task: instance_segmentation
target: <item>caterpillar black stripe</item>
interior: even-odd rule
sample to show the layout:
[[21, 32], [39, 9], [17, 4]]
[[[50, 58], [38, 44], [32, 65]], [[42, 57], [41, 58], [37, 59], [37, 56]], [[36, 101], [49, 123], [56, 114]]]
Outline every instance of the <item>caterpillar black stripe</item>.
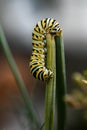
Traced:
[[45, 64], [46, 58], [46, 54], [47, 52], [46, 43], [47, 45], [46, 40], [46, 34], [49, 33], [56, 33], [60, 31], [59, 23], [57, 22], [56, 21], [56, 20], [49, 18], [45, 18], [47, 19], [42, 19], [41, 21], [37, 23], [33, 31], [32, 36], [32, 47], [33, 45], [32, 53], [30, 61], [30, 70], [33, 76], [38, 79], [41, 80], [43, 80], [44, 81], [49, 79], [53, 77], [53, 73], [50, 69], [49, 71], [49, 68], [46, 68], [46, 62]]

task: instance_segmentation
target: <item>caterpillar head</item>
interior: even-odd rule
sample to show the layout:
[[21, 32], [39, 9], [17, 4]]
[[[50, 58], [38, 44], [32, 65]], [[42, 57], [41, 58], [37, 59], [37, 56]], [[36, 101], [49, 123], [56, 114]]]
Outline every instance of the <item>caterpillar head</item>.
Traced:
[[50, 70], [45, 69], [43, 76], [43, 77], [45, 81], [53, 77], [53, 72]]
[[54, 77], [53, 76], [53, 72], [50, 70], [48, 70], [49, 79], [50, 78]]

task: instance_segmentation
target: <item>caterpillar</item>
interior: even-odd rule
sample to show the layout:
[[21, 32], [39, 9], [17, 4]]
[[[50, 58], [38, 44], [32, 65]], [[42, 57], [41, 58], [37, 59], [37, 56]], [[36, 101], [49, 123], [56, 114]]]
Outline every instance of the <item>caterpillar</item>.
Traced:
[[59, 23], [55, 20], [51, 18], [45, 18], [38, 22], [34, 28], [33, 32], [32, 33], [32, 46], [33, 46], [32, 50], [32, 54], [30, 60], [30, 65], [29, 63], [30, 69], [30, 71], [34, 77], [40, 80], [45, 81], [53, 77], [53, 73], [50, 69], [46, 67], [46, 58], [47, 50], [46, 35], [48, 33], [56, 33], [60, 31]]

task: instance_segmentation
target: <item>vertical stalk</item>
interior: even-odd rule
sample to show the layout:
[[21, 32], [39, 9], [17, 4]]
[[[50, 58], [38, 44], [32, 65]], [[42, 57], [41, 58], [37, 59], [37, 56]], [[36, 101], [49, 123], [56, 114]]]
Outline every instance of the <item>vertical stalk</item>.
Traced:
[[56, 48], [56, 87], [57, 85], [56, 89], [57, 105], [57, 123], [58, 127], [57, 125], [57, 130], [65, 130], [66, 128], [66, 105], [64, 101], [64, 97], [66, 92], [66, 81], [65, 66], [65, 62], [64, 51], [64, 47], [62, 34], [61, 32], [60, 36], [56, 36], [55, 38]]
[[32, 105], [31, 101], [28, 94], [28, 91], [27, 91], [24, 83], [17, 67], [12, 55], [10, 50], [6, 39], [3, 31], [1, 25], [0, 27], [0, 42], [1, 44], [5, 55], [10, 67], [15, 79], [16, 79], [16, 81], [18, 85], [18, 87], [23, 98], [27, 109], [28, 111], [29, 116], [28, 114], [28, 116], [32, 123], [34, 123], [34, 124], [38, 130], [40, 127], [40, 126], [36, 116], [35, 117], [35, 112]]
[[55, 96], [56, 82], [56, 64], [55, 59], [56, 61], [55, 54], [55, 43], [54, 36], [52, 34], [48, 34], [46, 35], [47, 47], [47, 68], [49, 68], [53, 73], [53, 78], [52, 78], [46, 82], [46, 88], [45, 103], [45, 130], [53, 130], [54, 128], [54, 120], [55, 106]]

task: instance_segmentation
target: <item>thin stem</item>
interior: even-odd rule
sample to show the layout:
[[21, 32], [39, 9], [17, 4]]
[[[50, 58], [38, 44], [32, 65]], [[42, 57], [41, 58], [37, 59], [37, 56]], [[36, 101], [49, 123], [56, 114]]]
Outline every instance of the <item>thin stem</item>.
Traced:
[[66, 93], [66, 81], [65, 66], [65, 60], [64, 51], [64, 47], [62, 34], [61, 32], [60, 36], [56, 36], [55, 38], [56, 46], [56, 67], [57, 65], [56, 70], [56, 80], [57, 78], [56, 83], [56, 87], [57, 85], [56, 89], [57, 105], [57, 123], [58, 127], [57, 125], [57, 130], [65, 130], [66, 128], [66, 105], [64, 101], [64, 97]]
[[35, 114], [31, 101], [29, 97], [28, 91], [27, 91], [24, 83], [22, 79], [16, 64], [14, 60], [10, 50], [6, 39], [2, 28], [0, 25], [0, 39], [3, 50], [5, 55], [10, 67], [15, 79], [16, 79], [16, 81], [18, 85], [18, 87], [24, 100], [26, 106], [28, 110], [29, 118], [34, 124], [38, 130], [40, 127], [38, 126], [40, 126], [38, 122], [37, 117], [36, 118]]
[[46, 38], [47, 42], [47, 69], [48, 67], [51, 71], [52, 69], [53, 74], [53, 78], [52, 78], [46, 82], [46, 88], [45, 103], [45, 130], [53, 130], [54, 128], [54, 120], [55, 106], [55, 96], [56, 82], [56, 67], [55, 58], [56, 60], [55, 55], [55, 43], [54, 36], [50, 34], [47, 34]]

